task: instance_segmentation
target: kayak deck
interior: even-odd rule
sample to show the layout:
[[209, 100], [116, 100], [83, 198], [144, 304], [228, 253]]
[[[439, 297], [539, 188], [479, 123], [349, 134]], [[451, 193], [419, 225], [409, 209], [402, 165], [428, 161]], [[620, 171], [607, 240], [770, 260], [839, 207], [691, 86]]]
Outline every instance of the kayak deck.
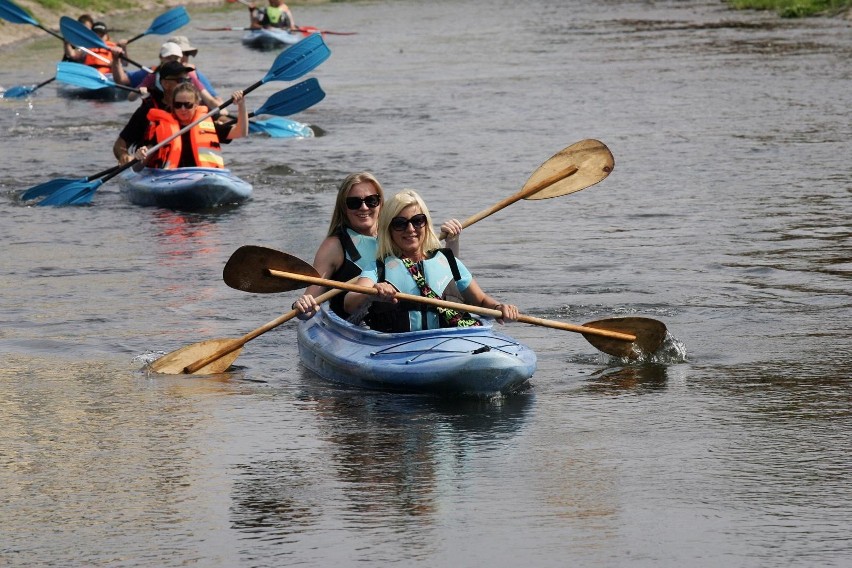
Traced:
[[304, 34], [283, 29], [269, 28], [248, 30], [241, 38], [241, 42], [248, 47], [260, 50], [270, 50], [277, 49], [297, 43], [304, 37]]
[[484, 318], [482, 327], [464, 328], [451, 328], [403, 333], [381, 333], [347, 323], [324, 306], [317, 315], [298, 325], [298, 343], [301, 360], [305, 366], [326, 380], [358, 387], [393, 391], [486, 396], [517, 391], [526, 385], [536, 368], [536, 357], [533, 351], [510, 337], [494, 332], [491, 321]]
[[191, 167], [193, 168], [164, 169], [145, 168], [139, 172], [128, 170], [119, 177], [119, 184], [122, 194], [133, 204], [144, 206], [153, 206], [186, 211], [198, 210], [239, 203], [249, 198], [253, 190], [252, 185], [236, 176], [226, 169]]

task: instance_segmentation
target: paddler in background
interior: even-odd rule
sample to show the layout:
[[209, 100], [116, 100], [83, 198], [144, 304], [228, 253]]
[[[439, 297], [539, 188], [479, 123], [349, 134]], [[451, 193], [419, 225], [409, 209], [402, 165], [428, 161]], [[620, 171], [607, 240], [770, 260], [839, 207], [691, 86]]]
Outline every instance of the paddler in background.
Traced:
[[[208, 111], [207, 107], [201, 104], [200, 92], [192, 83], [185, 82], [177, 85], [172, 91], [171, 111], [159, 108], [151, 108], [147, 114], [149, 125], [143, 142], [135, 152], [135, 158], [140, 161], [132, 167], [138, 171], [145, 167], [168, 169], [191, 167], [224, 168], [224, 161], [221, 155], [221, 145], [248, 135], [248, 114], [242, 90], [235, 91], [232, 96], [238, 107], [238, 116], [235, 123], [223, 124], [214, 122], [211, 117], [205, 117]], [[188, 125], [200, 119], [199, 123], [158, 150], [155, 154], [149, 155], [148, 148], [169, 138]]]
[[[128, 100], [133, 101], [147, 93], [162, 92], [164, 87], [159, 84], [158, 74], [156, 72], [159, 67], [169, 62], [179, 62], [186, 68], [191, 69], [187, 76], [190, 82], [198, 88], [201, 94], [203, 103], [211, 109], [221, 105], [223, 101], [209, 92], [199, 78], [193, 66], [182, 63], [185, 57], [182, 48], [176, 43], [170, 41], [162, 44], [159, 53], [160, 64], [154, 67], [154, 73], [148, 73], [142, 69], [125, 75], [129, 85], [142, 90], [141, 95], [131, 92], [128, 96]], [[223, 109], [222, 114], [227, 116], [228, 112]]]
[[295, 30], [296, 28], [293, 16], [288, 6], [280, 0], [269, 0], [269, 6], [257, 8], [254, 3], [248, 4], [250, 19], [250, 29], [271, 28], [279, 28]]
[[192, 69], [184, 66], [178, 61], [169, 61], [158, 67], [156, 73], [158, 77], [157, 82], [161, 88], [155, 88], [150, 91], [150, 96], [145, 98], [124, 127], [115, 142], [113, 148], [113, 152], [120, 165], [133, 161], [133, 150], [140, 145], [145, 138], [149, 125], [147, 113], [152, 108], [171, 110], [171, 95], [177, 85], [188, 81], [188, 74]]
[[[68, 61], [82, 63], [86, 56], [85, 52], [75, 47], [65, 40], [64, 45], [64, 50], [63, 61]], [[87, 28], [91, 30], [94, 24], [94, 20], [90, 14], [82, 14], [76, 20]]]

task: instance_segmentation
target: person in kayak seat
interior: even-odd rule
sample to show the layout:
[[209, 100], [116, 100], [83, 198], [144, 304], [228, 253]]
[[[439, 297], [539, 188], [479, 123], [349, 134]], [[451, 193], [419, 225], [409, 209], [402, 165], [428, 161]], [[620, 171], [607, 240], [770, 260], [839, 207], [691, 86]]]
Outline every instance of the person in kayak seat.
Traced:
[[362, 273], [356, 284], [363, 286], [372, 286], [377, 292], [376, 296], [351, 292], [345, 296], [344, 307], [348, 313], [357, 313], [367, 306], [367, 323], [373, 329], [386, 332], [400, 332], [453, 327], [465, 327], [481, 325], [479, 320], [462, 310], [435, 307], [420, 303], [399, 301], [395, 296], [397, 292], [455, 301], [460, 297], [465, 303], [502, 311], [500, 322], [517, 320], [518, 310], [515, 305], [501, 303], [483, 291], [463, 263], [449, 249], [442, 249], [432, 226], [430, 213], [423, 199], [414, 190], [404, 190], [387, 201], [379, 216], [377, 242], [377, 264]]
[[[238, 107], [238, 118], [235, 124], [223, 124], [214, 122], [211, 116], [205, 116], [208, 112], [207, 107], [201, 104], [201, 95], [198, 89], [190, 83], [182, 83], [177, 85], [172, 93], [171, 111], [152, 107], [148, 112], [149, 127], [144, 144], [135, 151], [135, 158], [140, 161], [133, 168], [138, 171], [145, 167], [168, 169], [192, 167], [224, 168], [224, 161], [220, 153], [221, 144], [248, 135], [248, 115], [242, 90], [235, 91], [232, 96]], [[185, 127], [201, 119], [200, 122], [149, 156], [148, 146], [152, 146], [172, 137]]]
[[[359, 276], [363, 270], [374, 267], [377, 256], [377, 243], [378, 219], [384, 203], [384, 192], [380, 183], [372, 173], [364, 171], [348, 175], [338, 187], [336, 200], [327, 235], [316, 252], [313, 265], [321, 277], [343, 282]], [[319, 308], [315, 298], [327, 290], [324, 286], [311, 285], [292, 305], [292, 309], [299, 310], [299, 319], [306, 320], [316, 314]], [[457, 254], [462, 225], [457, 219], [450, 219], [440, 227], [447, 236], [446, 245]], [[345, 319], [349, 317], [343, 306], [346, 293], [341, 292], [328, 301], [332, 311]]]
[[253, 3], [249, 4], [250, 24], [250, 29], [271, 28], [279, 28], [295, 30], [296, 28], [293, 16], [288, 6], [280, 0], [269, 0], [269, 6], [265, 7], [258, 7]]

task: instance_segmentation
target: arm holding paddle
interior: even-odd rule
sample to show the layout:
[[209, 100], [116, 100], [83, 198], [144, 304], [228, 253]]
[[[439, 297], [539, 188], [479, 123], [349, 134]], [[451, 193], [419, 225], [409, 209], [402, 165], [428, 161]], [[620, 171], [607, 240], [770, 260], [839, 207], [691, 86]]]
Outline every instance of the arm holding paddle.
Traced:
[[233, 93], [232, 97], [238, 106], [238, 113], [237, 122], [232, 126], [230, 131], [228, 134], [228, 139], [233, 140], [239, 138], [247, 137], [249, 133], [249, 119], [245, 99], [243, 95], [243, 91], [239, 90]]

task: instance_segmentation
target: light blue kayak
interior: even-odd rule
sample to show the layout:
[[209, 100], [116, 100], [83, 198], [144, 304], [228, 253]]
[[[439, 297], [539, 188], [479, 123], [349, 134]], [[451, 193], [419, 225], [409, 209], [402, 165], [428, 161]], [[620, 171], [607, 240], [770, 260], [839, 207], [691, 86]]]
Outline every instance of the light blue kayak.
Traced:
[[243, 45], [252, 48], [262, 50], [268, 50], [277, 49], [297, 43], [306, 36], [300, 32], [292, 32], [286, 29], [278, 28], [262, 28], [260, 29], [253, 29], [246, 32], [241, 39]]
[[381, 333], [351, 324], [340, 318], [323, 305], [319, 313], [309, 320], [299, 322], [297, 335], [300, 356], [304, 365], [324, 379], [337, 383], [367, 388], [393, 391], [485, 396], [516, 391], [524, 387], [536, 369], [536, 355], [532, 350], [508, 336], [494, 332], [490, 319], [483, 319], [481, 327], [444, 329], [402, 333]]
[[143, 206], [152, 206], [185, 211], [201, 210], [229, 204], [237, 204], [249, 198], [253, 190], [252, 185], [236, 176], [226, 169], [191, 167], [192, 168], [165, 169], [144, 168], [140, 173], [129, 169], [118, 178], [121, 191], [131, 203]]

